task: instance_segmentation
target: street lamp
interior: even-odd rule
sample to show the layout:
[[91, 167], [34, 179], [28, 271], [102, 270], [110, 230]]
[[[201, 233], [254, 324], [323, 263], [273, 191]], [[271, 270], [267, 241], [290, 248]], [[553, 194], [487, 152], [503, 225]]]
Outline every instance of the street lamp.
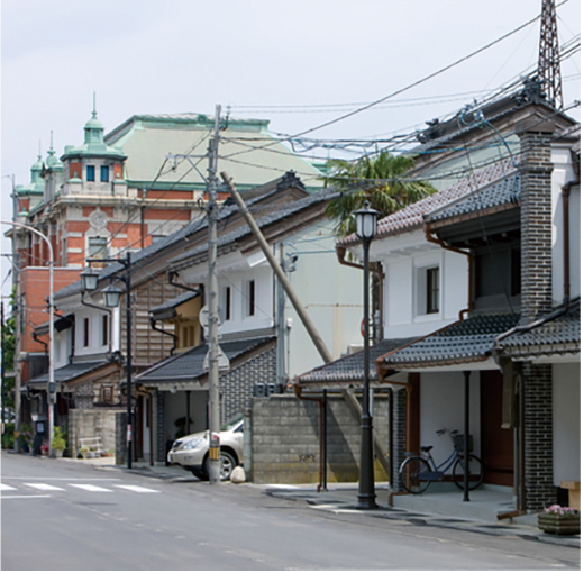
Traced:
[[[127, 454], [127, 468], [131, 469], [132, 440], [131, 423], [132, 418], [131, 409], [131, 305], [130, 291], [131, 289], [130, 272], [131, 260], [129, 251], [125, 258], [117, 259], [104, 259], [86, 260], [90, 264], [93, 262], [116, 262], [122, 264], [125, 270], [125, 277], [121, 276], [115, 276], [108, 279], [113, 279], [121, 281], [125, 283], [126, 291], [126, 329], [127, 359], [126, 366], [127, 378], [126, 382], [127, 386], [127, 430], [126, 434]], [[80, 274], [83, 291], [93, 291], [97, 289], [99, 273], [94, 271], [90, 266]], [[120, 296], [123, 291], [111, 285], [103, 289], [103, 294], [106, 307], [111, 308], [119, 308]]]
[[362, 240], [364, 256], [364, 317], [363, 321], [364, 339], [364, 375], [363, 402], [361, 424], [362, 432], [359, 486], [357, 500], [357, 507], [361, 509], [376, 509], [374, 483], [374, 462], [372, 424], [372, 418], [370, 410], [369, 365], [369, 275], [368, 269], [369, 263], [369, 250], [371, 242], [376, 232], [376, 223], [379, 212], [371, 208], [367, 200], [363, 208], [353, 212], [356, 222], [356, 234]]

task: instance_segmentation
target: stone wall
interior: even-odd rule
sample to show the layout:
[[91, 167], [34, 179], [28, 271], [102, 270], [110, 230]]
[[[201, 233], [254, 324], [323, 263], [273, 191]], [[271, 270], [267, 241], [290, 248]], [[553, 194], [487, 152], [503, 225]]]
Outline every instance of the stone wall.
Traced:
[[69, 414], [68, 427], [69, 447], [71, 451], [71, 455], [75, 455], [80, 447], [80, 438], [91, 438], [100, 437], [102, 451], [118, 453], [118, 415], [122, 415], [125, 420], [125, 412], [120, 410], [102, 409], [70, 409]]
[[[245, 460], [245, 467], [251, 467], [248, 474], [255, 483], [315, 483], [319, 481], [319, 411], [317, 402], [300, 400], [293, 395], [283, 394], [264, 398], [255, 398], [251, 400], [246, 422], [250, 424], [245, 430], [246, 450], [250, 457]], [[353, 482], [358, 481], [361, 438], [360, 422], [353, 416], [344, 400], [338, 395], [329, 395], [327, 419], [327, 482]], [[374, 426], [376, 437], [381, 438], [388, 450], [389, 424], [389, 402], [386, 394], [376, 394], [374, 400]], [[375, 481], [386, 481], [388, 477], [377, 459], [375, 463]]]

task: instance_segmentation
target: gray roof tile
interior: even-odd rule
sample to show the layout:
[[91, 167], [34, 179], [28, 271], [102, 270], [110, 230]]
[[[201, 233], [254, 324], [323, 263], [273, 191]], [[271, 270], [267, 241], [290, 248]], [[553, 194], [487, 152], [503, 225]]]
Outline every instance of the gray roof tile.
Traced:
[[513, 355], [522, 354], [537, 355], [564, 352], [579, 352], [581, 343], [580, 301], [576, 300], [571, 305], [566, 313], [554, 319], [522, 333], [516, 332], [499, 341], [504, 352]]
[[480, 214], [486, 210], [501, 206], [510, 205], [517, 205], [520, 199], [520, 177], [516, 172], [511, 176], [503, 179], [483, 188], [471, 193], [467, 196], [455, 201], [448, 205], [431, 212], [425, 216], [430, 223], [474, 213]]
[[[315, 368], [299, 377], [300, 382], [323, 382], [346, 381], [359, 381], [363, 380], [364, 374], [364, 352], [360, 351], [327, 364]], [[404, 338], [384, 340], [370, 348], [370, 359], [369, 380], [377, 380], [377, 376], [374, 361], [382, 355], [386, 353], [408, 344], [417, 338]]]
[[[487, 186], [492, 182], [501, 180], [516, 172], [509, 159], [504, 159], [465, 178], [453, 185], [404, 208], [378, 221], [376, 239], [411, 231], [416, 228], [421, 228], [425, 215], [439, 208], [447, 206], [451, 203]], [[360, 241], [356, 235], [352, 234], [342, 239], [338, 243], [346, 245]]]
[[395, 369], [433, 366], [485, 360], [491, 355], [497, 336], [509, 330], [518, 323], [519, 315], [489, 315], [471, 317], [441, 329], [415, 343], [395, 352], [383, 356], [382, 361], [387, 366], [391, 366]]
[[[63, 367], [55, 369], [54, 374], [54, 378], [55, 382], [64, 382], [72, 380], [88, 373], [110, 364], [110, 361], [99, 361], [97, 362], [85, 362], [69, 364]], [[45, 383], [48, 382], [48, 372], [29, 380], [28, 383], [32, 385]]]
[[[208, 344], [203, 344], [185, 353], [171, 357], [157, 364], [147, 371], [137, 376], [136, 380], [142, 383], [196, 380], [208, 373], [203, 367], [204, 359], [208, 351]], [[220, 343], [221, 350], [231, 361], [262, 346], [275, 338], [272, 337], [262, 337], [236, 341]]]

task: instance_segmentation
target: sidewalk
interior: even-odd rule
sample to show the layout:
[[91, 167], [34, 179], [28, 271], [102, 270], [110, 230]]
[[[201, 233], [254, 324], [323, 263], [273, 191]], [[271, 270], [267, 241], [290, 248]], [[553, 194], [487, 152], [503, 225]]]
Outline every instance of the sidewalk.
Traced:
[[[580, 536], [559, 536], [546, 534], [537, 528], [535, 515], [499, 521], [496, 517], [497, 512], [510, 511], [511, 498], [509, 493], [492, 490], [479, 490], [470, 492], [470, 502], [464, 502], [462, 492], [458, 491], [438, 493], [427, 493], [420, 496], [409, 495], [393, 497], [394, 507], [390, 508], [388, 504], [390, 489], [388, 483], [375, 483], [377, 510], [360, 510], [356, 508], [358, 488], [357, 483], [339, 484], [329, 484], [327, 491], [317, 492], [316, 484], [291, 485], [279, 484], [260, 484], [246, 483], [238, 486], [258, 489], [268, 496], [293, 501], [302, 501], [307, 503], [310, 509], [324, 510], [339, 514], [357, 514], [363, 517], [375, 517], [398, 520], [405, 520], [414, 525], [424, 525], [449, 528], [491, 535], [519, 537], [523, 539], [579, 548], [581, 544]], [[131, 470], [142, 475], [159, 479], [181, 481], [195, 478], [179, 466], [149, 466], [142, 464], [135, 464]], [[100, 466], [104, 470], [126, 470], [125, 466]], [[222, 485], [234, 485], [229, 482]]]

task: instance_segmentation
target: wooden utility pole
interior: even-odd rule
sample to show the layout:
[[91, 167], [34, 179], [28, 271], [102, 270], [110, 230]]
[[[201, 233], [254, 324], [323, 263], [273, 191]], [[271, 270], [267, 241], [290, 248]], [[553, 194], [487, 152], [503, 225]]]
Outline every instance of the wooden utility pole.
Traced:
[[209, 372], [209, 428], [210, 444], [208, 466], [209, 480], [212, 485], [220, 482], [220, 452], [219, 432], [220, 428], [219, 407], [219, 370], [218, 357], [219, 353], [218, 338], [218, 328], [219, 324], [218, 309], [217, 251], [217, 243], [218, 239], [217, 224], [218, 211], [217, 204], [217, 171], [219, 136], [221, 106], [217, 105], [216, 110], [214, 138], [210, 142], [209, 146], [208, 211], [208, 262], [209, 266], [208, 283], [209, 329], [209, 352], [208, 356]]

